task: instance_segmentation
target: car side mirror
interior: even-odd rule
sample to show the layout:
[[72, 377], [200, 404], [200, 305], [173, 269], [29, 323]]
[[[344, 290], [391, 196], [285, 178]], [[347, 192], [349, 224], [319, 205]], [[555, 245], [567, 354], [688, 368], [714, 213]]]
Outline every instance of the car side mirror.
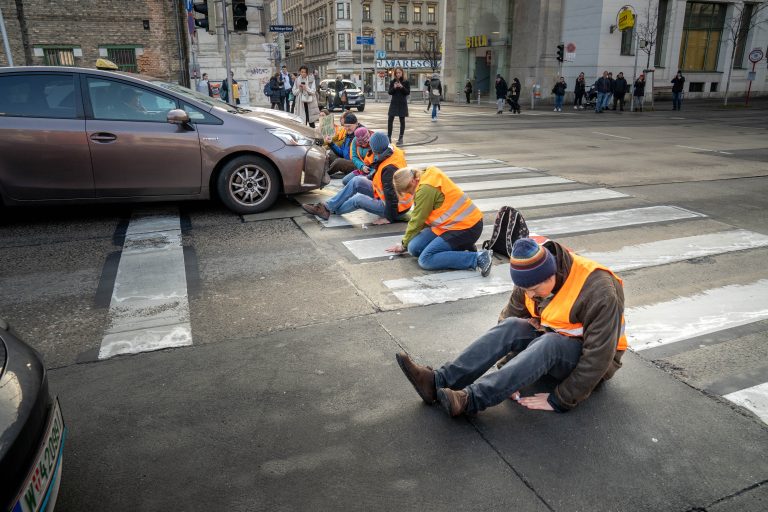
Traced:
[[187, 112], [181, 109], [173, 109], [168, 112], [167, 117], [167, 122], [173, 124], [183, 125], [190, 122], [190, 118]]

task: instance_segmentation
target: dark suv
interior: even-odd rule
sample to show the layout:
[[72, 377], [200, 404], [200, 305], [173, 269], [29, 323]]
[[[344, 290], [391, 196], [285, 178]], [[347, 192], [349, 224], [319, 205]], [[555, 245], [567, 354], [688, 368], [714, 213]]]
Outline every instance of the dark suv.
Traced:
[[325, 178], [326, 152], [312, 129], [296, 121], [267, 112], [233, 106], [177, 85], [158, 81], [150, 77], [71, 67], [0, 67], [0, 201], [7, 205], [44, 203], [138, 201], [205, 199], [216, 193], [227, 207], [240, 214], [261, 212], [272, 206], [280, 194], [295, 194], [321, 187]]
[[[343, 109], [338, 101], [336, 87], [336, 80], [332, 79], [321, 80], [318, 95], [318, 102], [321, 108], [325, 107], [332, 111], [337, 107]], [[360, 112], [364, 111], [365, 107], [365, 95], [352, 81], [343, 79], [344, 91], [347, 96], [347, 107], [351, 108], [355, 108]]]

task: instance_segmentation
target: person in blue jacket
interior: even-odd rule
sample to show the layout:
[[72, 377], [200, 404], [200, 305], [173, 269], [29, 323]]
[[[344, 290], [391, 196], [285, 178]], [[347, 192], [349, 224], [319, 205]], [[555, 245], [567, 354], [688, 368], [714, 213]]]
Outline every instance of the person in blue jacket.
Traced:
[[351, 159], [355, 167], [355, 169], [344, 177], [342, 181], [345, 185], [355, 176], [368, 176], [372, 170], [370, 163], [366, 163], [371, 152], [369, 141], [373, 132], [362, 126], [356, 129], [354, 133], [355, 136], [352, 142], [350, 149]]
[[351, 145], [354, 138], [354, 133], [357, 128], [361, 126], [358, 122], [357, 117], [352, 112], [346, 112], [341, 116], [341, 121], [346, 131], [345, 137], [341, 144], [331, 143], [329, 147], [332, 150], [328, 153], [330, 165], [328, 173], [332, 177], [342, 177], [350, 173], [356, 168], [351, 158]]

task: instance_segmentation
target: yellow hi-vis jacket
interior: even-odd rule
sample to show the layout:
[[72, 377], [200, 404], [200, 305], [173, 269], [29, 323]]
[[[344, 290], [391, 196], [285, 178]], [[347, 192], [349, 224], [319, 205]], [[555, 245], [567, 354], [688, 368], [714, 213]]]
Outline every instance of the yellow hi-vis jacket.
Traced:
[[438, 189], [443, 194], [445, 198], [441, 206], [431, 212], [426, 221], [435, 235], [439, 236], [447, 231], [456, 231], [470, 228], [482, 219], [483, 215], [461, 188], [457, 185], [437, 167], [429, 167], [424, 172], [419, 181], [419, 186], [428, 185]]
[[[398, 148], [394, 147], [393, 154], [379, 164], [373, 179], [373, 186], [374, 198], [385, 202], [384, 186], [383, 188], [382, 177], [384, 168], [389, 165], [393, 165], [398, 169], [406, 167], [406, 162], [404, 152]], [[398, 206], [398, 212], [401, 213], [409, 210], [413, 204], [413, 195], [409, 194], [399, 195]]]

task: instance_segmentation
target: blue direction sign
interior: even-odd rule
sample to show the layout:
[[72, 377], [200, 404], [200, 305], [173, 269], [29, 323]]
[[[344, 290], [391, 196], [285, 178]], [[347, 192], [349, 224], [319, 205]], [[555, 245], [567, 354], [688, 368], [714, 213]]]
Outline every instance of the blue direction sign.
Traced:
[[375, 37], [371, 36], [356, 36], [356, 44], [361, 45], [374, 45], [375, 43]]
[[269, 25], [269, 31], [272, 32], [293, 32], [294, 28], [293, 25]]

